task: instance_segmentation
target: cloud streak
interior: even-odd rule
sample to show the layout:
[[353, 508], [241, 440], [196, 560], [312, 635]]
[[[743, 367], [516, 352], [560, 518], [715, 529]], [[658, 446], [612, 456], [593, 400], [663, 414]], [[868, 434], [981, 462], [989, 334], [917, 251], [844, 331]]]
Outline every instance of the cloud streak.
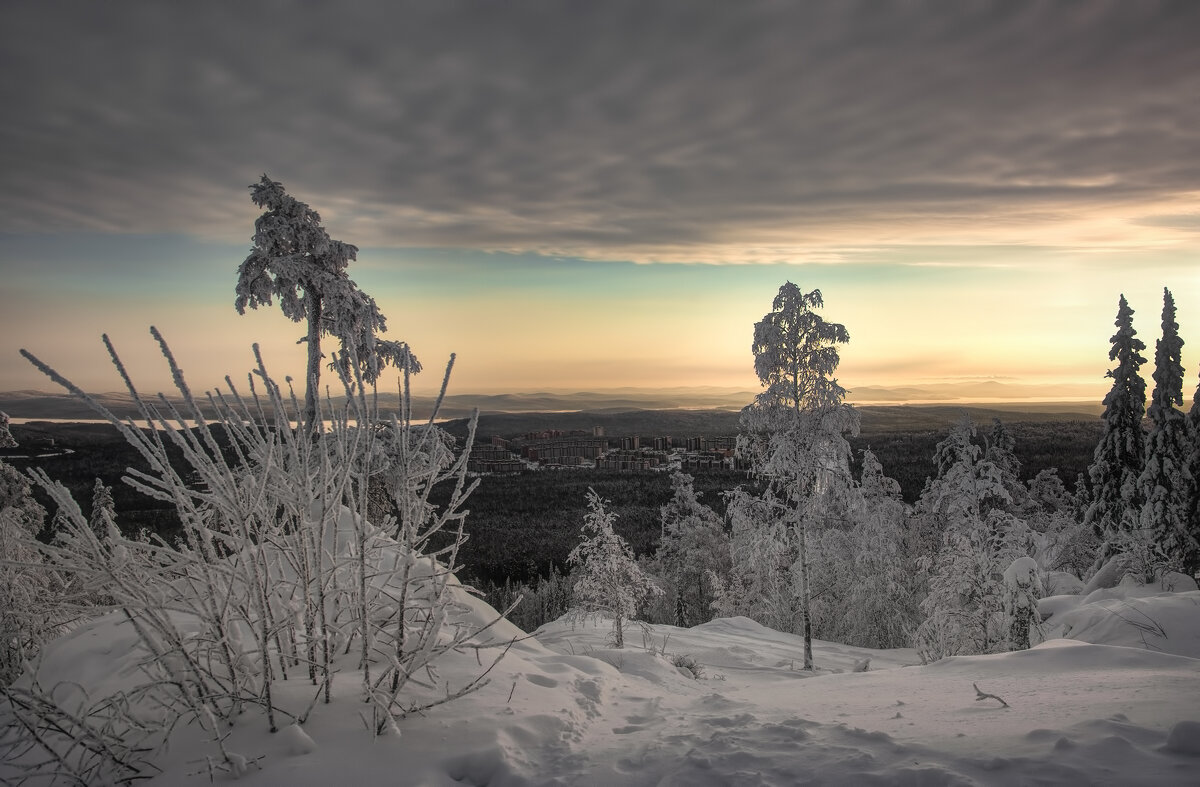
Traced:
[[927, 3], [361, 3], [314, 10], [298, 4], [7, 3], [0, 50], [1, 97], [9, 118], [0, 130], [0, 231], [186, 232], [227, 241], [246, 239], [256, 212], [242, 189], [265, 169], [323, 212], [336, 235], [361, 245], [481, 248], [633, 260], [768, 261], [795, 257], [834, 261], [849, 246], [973, 241], [1085, 246], [1122, 229], [1167, 243], [1193, 237], [1200, 196], [1200, 46], [1200, 5], [1188, 2], [1053, 4], [1017, 2]]

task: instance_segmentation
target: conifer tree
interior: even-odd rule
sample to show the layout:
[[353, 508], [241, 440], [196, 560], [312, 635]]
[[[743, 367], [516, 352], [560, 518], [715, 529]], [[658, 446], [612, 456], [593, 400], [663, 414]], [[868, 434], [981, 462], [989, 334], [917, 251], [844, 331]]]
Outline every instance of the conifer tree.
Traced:
[[622, 648], [624, 644], [624, 623], [636, 615], [644, 601], [650, 596], [663, 593], [660, 587], [638, 567], [627, 542], [612, 529], [616, 516], [604, 509], [605, 502], [593, 489], [589, 488], [587, 498], [589, 506], [582, 529], [583, 539], [567, 557], [568, 564], [576, 567], [579, 573], [574, 588], [574, 603], [577, 612], [583, 614], [605, 614], [613, 619], [612, 647]]
[[357, 246], [331, 239], [322, 225], [318, 212], [287, 194], [282, 184], [264, 174], [259, 182], [250, 186], [252, 202], [266, 210], [256, 221], [252, 251], [239, 267], [235, 306], [240, 315], [247, 309], [271, 304], [273, 296], [278, 297], [284, 315], [296, 322], [307, 321], [307, 354], [305, 420], [311, 429], [316, 420], [322, 352], [321, 336], [331, 335], [340, 341], [338, 364], [354, 380], [350, 365], [353, 358], [365, 384], [374, 383], [387, 362], [417, 372], [421, 367], [404, 342], [382, 341], [377, 335], [386, 331], [386, 320], [373, 299], [361, 291], [345, 272], [349, 262], [357, 257]]
[[1189, 466], [1192, 446], [1188, 433], [1187, 418], [1179, 408], [1183, 402], [1182, 388], [1184, 371], [1181, 364], [1183, 340], [1179, 337], [1174, 298], [1165, 287], [1162, 317], [1162, 336], [1156, 343], [1154, 380], [1155, 384], [1147, 412], [1153, 424], [1146, 446], [1145, 465], [1139, 479], [1139, 490], [1143, 502], [1140, 514], [1140, 525], [1159, 553], [1175, 566], [1194, 565], [1200, 544], [1196, 544], [1190, 523], [1190, 505], [1194, 495], [1195, 482]]
[[1139, 374], [1140, 366], [1147, 360], [1139, 354], [1146, 346], [1137, 338], [1132, 323], [1133, 311], [1122, 294], [1115, 323], [1118, 330], [1111, 338], [1110, 359], [1118, 364], [1106, 374], [1114, 382], [1104, 401], [1104, 432], [1094, 452], [1093, 462], [1089, 468], [1092, 495], [1084, 518], [1102, 542], [1099, 563], [1113, 554], [1118, 531], [1131, 528], [1140, 516], [1142, 497], [1138, 482], [1145, 462], [1145, 438], [1142, 426], [1145, 404], [1145, 383]]
[[27, 544], [44, 526], [45, 509], [33, 498], [30, 481], [9, 464], [0, 460], [0, 688], [6, 687], [21, 673], [25, 661], [34, 655], [54, 629], [53, 615], [49, 613], [53, 584], [51, 572], [43, 568], [40, 555]]
[[99, 540], [103, 541], [108, 538], [111, 528], [115, 528], [115, 506], [111, 490], [100, 478], [96, 478], [93, 487], [92, 508], [89, 520], [89, 524]]
[[804, 669], [812, 670], [812, 623], [810, 611], [808, 530], [825, 520], [838, 490], [850, 487], [849, 464], [850, 447], [843, 434], [857, 430], [857, 412], [843, 402], [846, 392], [833, 376], [840, 362], [837, 345], [849, 342], [849, 335], [844, 325], [827, 322], [815, 311], [824, 305], [820, 290], [805, 293], [789, 280], [779, 289], [769, 313], [755, 325], [752, 348], [755, 358], [755, 370], [764, 389], [742, 413], [738, 452], [749, 460], [755, 473], [767, 482], [788, 508], [787, 525], [796, 573], [796, 610], [804, 638]]
[[660, 509], [662, 536], [656, 562], [669, 595], [673, 597], [675, 625], [688, 628], [713, 618], [714, 578], [722, 578], [729, 574], [729, 556], [720, 516], [698, 501], [691, 476], [677, 471], [671, 478], [673, 493], [672, 499]]
[[[1188, 466], [1194, 482], [1188, 506], [1188, 530], [1191, 542], [1200, 544], [1200, 387], [1198, 385], [1187, 419], [1190, 447]], [[1185, 559], [1182, 570], [1192, 576], [1200, 575], [1200, 554], [1194, 554]]]
[[1021, 463], [1015, 453], [1016, 439], [999, 418], [993, 418], [992, 426], [988, 435], [984, 457], [1000, 471], [1002, 482], [1012, 499], [1010, 504], [1014, 510], [1022, 510], [1027, 506], [1028, 490], [1020, 480]]
[[1023, 556], [1014, 560], [1004, 572], [1004, 583], [1005, 591], [1003, 607], [1007, 624], [1009, 650], [1027, 650], [1044, 636], [1041, 625], [1042, 621], [1036, 603], [1044, 594], [1037, 564], [1031, 557]]

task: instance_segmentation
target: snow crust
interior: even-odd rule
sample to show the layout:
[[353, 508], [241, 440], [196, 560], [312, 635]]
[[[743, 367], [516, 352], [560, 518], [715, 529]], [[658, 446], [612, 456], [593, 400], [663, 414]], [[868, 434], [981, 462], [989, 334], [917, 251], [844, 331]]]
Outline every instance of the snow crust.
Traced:
[[[1060, 596], [1041, 601], [1052, 639], [1030, 650], [995, 655], [948, 658], [923, 667], [912, 649], [872, 650], [816, 641], [816, 673], [801, 672], [802, 640], [740, 617], [718, 619], [690, 629], [631, 625], [624, 650], [606, 648], [612, 621], [572, 622], [564, 617], [517, 641], [480, 692], [404, 720], [393, 733], [373, 740], [360, 719], [363, 704], [347, 690], [305, 723], [270, 734], [257, 711], [247, 711], [224, 742], [244, 765], [238, 779], [248, 785], [396, 784], [401, 785], [829, 785], [1196, 784], [1200, 762], [1200, 591], [1167, 594], [1158, 589], [1122, 586], [1082, 596]], [[94, 698], [130, 685], [144, 656], [128, 626], [114, 613], [87, 624], [47, 647], [38, 677], [44, 686], [61, 683], [65, 699], [77, 691]], [[208, 785], [204, 759], [212, 747], [194, 727], [177, 729], [150, 785]], [[451, 653], [438, 670], [452, 684], [479, 672], [475, 652]], [[315, 688], [302, 678], [278, 684], [284, 708], [307, 707]], [[464, 616], [487, 621], [491, 609], [459, 588]], [[699, 665], [703, 678], [674, 665], [686, 654]], [[359, 678], [343, 661], [340, 686], [353, 686]], [[1005, 701], [977, 697], [974, 686]]]

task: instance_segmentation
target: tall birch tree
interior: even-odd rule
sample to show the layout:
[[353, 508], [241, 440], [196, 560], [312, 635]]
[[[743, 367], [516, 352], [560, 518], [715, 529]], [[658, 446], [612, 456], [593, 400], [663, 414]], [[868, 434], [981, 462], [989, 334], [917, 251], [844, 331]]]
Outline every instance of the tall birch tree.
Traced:
[[738, 449], [750, 462], [754, 472], [766, 481], [783, 506], [794, 566], [797, 622], [804, 635], [804, 669], [812, 670], [812, 623], [810, 606], [809, 529], [823, 524], [838, 490], [852, 483], [849, 472], [850, 446], [843, 435], [857, 431], [857, 412], [843, 402], [846, 392], [833, 376], [840, 361], [838, 345], [849, 342], [849, 333], [843, 325], [825, 321], [816, 310], [824, 306], [820, 289], [805, 293], [789, 280], [779, 289], [770, 311], [755, 325], [752, 345], [756, 373], [764, 389], [742, 413]]

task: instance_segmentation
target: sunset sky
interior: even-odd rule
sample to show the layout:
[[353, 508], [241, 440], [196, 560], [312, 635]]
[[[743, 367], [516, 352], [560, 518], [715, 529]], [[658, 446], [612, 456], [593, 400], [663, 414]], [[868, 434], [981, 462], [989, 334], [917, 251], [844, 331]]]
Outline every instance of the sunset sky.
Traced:
[[785, 280], [825, 294], [824, 316], [850, 330], [839, 377], [847, 387], [981, 379], [1075, 386], [1062, 394], [1103, 396], [1118, 295], [1127, 294], [1152, 359], [1165, 285], [1177, 299], [1190, 403], [1200, 362], [1200, 10], [1198, 2], [806, 2], [423, 2], [295, 3], [7, 2], [0, 8], [0, 390], [54, 387], [16, 354], [23, 346], [92, 391], [120, 389], [98, 339], [107, 331], [146, 388], [167, 386], [146, 328], [163, 330], [195, 388], [213, 387], [227, 372], [243, 379], [256, 340], [278, 373], [301, 373], [303, 329], [273, 307], [240, 318], [233, 309], [236, 268], [247, 254], [257, 212], [246, 187], [266, 172], [320, 212], [331, 235], [361, 247], [349, 274], [388, 315], [390, 338], [405, 339], [430, 368], [457, 351], [456, 393], [674, 386], [754, 387], [751, 330]]

